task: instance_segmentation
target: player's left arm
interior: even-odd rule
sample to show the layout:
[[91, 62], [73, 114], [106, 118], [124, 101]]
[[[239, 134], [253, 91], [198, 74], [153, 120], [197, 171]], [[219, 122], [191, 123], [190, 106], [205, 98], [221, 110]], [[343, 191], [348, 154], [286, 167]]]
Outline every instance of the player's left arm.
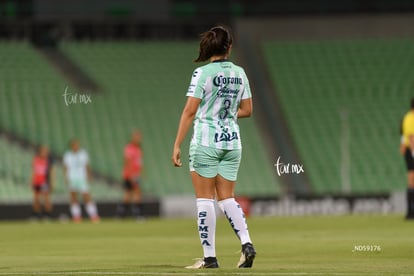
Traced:
[[85, 159], [86, 165], [85, 163], [87, 175], [87, 180], [90, 184], [91, 183], [92, 177], [92, 170], [90, 164], [89, 156], [87, 152], [85, 150]]
[[87, 179], [89, 183], [91, 183], [92, 177], [92, 172], [91, 168], [89, 164], [86, 165], [87, 175]]

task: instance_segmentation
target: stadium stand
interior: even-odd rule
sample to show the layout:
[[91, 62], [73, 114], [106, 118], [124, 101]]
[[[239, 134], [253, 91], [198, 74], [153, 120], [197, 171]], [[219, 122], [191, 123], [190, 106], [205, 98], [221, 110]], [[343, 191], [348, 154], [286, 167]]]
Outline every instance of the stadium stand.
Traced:
[[[144, 163], [143, 188], [146, 193], [158, 196], [174, 194], [191, 194], [192, 190], [187, 168], [175, 169], [170, 165], [171, 144], [174, 138], [179, 116], [184, 103], [187, 86], [195, 66], [191, 61], [191, 57], [196, 55], [197, 47], [196, 43], [158, 42], [63, 42], [60, 49], [102, 87], [102, 92], [83, 91], [70, 83], [33, 48], [26, 42], [0, 42], [0, 56], [4, 65], [0, 69], [0, 128], [19, 137], [23, 137], [34, 144], [43, 143], [49, 145], [55, 154], [61, 156], [67, 147], [68, 140], [76, 136], [90, 153], [92, 169], [111, 179], [120, 180], [122, 163], [122, 151], [132, 129], [139, 128], [143, 133]], [[258, 129], [252, 118], [242, 122], [242, 133], [245, 145], [243, 161], [239, 179], [239, 195], [276, 195], [280, 189], [274, 171], [273, 160], [269, 160]], [[120, 190], [98, 182], [96, 187], [97, 199], [119, 197]], [[64, 92], [78, 95], [78, 102], [66, 105]], [[30, 162], [33, 153], [10, 154], [12, 160], [18, 158]], [[79, 103], [79, 96], [88, 94], [93, 101], [87, 104]], [[18, 186], [22, 180], [7, 177], [8, 186]], [[183, 147], [183, 159], [186, 160], [188, 140]], [[27, 171], [14, 174], [28, 180]], [[163, 67], [154, 62], [154, 58], [165, 61]], [[21, 194], [28, 196], [28, 192], [16, 191], [16, 198]], [[58, 180], [63, 187], [61, 175]]]
[[413, 94], [414, 72], [412, 65], [414, 61], [414, 41], [410, 39], [369, 39], [363, 40], [303, 41], [280, 42], [267, 41], [262, 44], [265, 59], [290, 129], [316, 194], [338, 194], [344, 192], [350, 192], [357, 194], [377, 193], [405, 189], [404, 167], [398, 152], [398, 126], [404, 111], [408, 109], [408, 103]]

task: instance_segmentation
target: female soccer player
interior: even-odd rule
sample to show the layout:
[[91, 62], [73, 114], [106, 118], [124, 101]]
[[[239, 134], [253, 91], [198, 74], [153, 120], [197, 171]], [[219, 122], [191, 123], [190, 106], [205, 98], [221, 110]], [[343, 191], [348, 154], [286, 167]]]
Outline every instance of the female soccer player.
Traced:
[[52, 189], [53, 183], [53, 172], [51, 159], [49, 157], [49, 152], [48, 148], [44, 145], [40, 145], [37, 149], [37, 153], [33, 159], [32, 166], [32, 177], [33, 199], [33, 214], [38, 218], [40, 218], [42, 213], [42, 199], [43, 201], [43, 213], [46, 218], [50, 218], [51, 216], [52, 206], [50, 198], [50, 193]]
[[180, 119], [172, 156], [172, 161], [175, 167], [182, 166], [180, 147], [194, 119], [194, 131], [190, 146], [189, 168], [197, 200], [197, 215], [199, 236], [204, 253], [204, 257], [188, 268], [218, 268], [215, 247], [216, 216], [213, 199], [217, 199], [219, 207], [223, 211], [241, 242], [242, 246], [242, 255], [237, 266], [241, 268], [252, 266], [256, 253], [251, 241], [243, 212], [239, 205], [234, 198], [234, 192], [242, 151], [239, 128], [237, 119], [250, 116], [252, 112], [252, 106], [251, 93], [248, 80], [243, 69], [228, 60], [232, 46], [232, 35], [226, 27], [216, 26], [201, 35], [199, 55], [195, 62], [209, 61], [208, 64], [194, 70], [187, 94], [187, 101]]
[[141, 138], [141, 134], [137, 129], [132, 133], [130, 142], [125, 146], [124, 151], [124, 165], [123, 169], [124, 191], [125, 191], [124, 195], [123, 202], [118, 208], [118, 215], [122, 217], [126, 215], [129, 205], [132, 203], [131, 207], [132, 215], [139, 219], [143, 217], [140, 209], [141, 193], [140, 183], [140, 179], [142, 168], [142, 159]]
[[92, 222], [97, 223], [100, 219], [98, 213], [97, 208], [90, 195], [88, 181], [91, 177], [91, 173], [89, 165], [89, 158], [87, 152], [83, 149], [80, 148], [80, 142], [76, 139], [72, 139], [70, 142], [70, 149], [64, 154], [63, 161], [65, 173], [65, 181], [69, 187], [71, 202], [70, 209], [73, 220], [76, 223], [81, 222], [82, 218], [80, 206], [78, 202], [78, 193], [82, 194], [87, 212]]

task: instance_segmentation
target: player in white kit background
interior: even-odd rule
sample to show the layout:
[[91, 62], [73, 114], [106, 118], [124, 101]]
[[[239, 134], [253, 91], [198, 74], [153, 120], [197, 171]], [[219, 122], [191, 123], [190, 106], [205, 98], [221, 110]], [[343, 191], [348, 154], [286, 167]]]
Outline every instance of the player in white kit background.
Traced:
[[80, 148], [80, 142], [76, 139], [72, 139], [70, 142], [70, 149], [64, 154], [63, 161], [65, 173], [65, 181], [70, 191], [70, 211], [74, 222], [80, 222], [82, 219], [82, 214], [80, 205], [78, 199], [78, 194], [81, 194], [82, 196], [86, 211], [92, 222], [99, 222], [99, 217], [96, 205], [92, 200], [89, 190], [89, 182], [91, 178], [91, 172], [89, 164], [89, 157], [87, 151]]
[[198, 230], [204, 257], [188, 268], [218, 268], [219, 264], [216, 257], [215, 244], [216, 214], [213, 200], [217, 200], [219, 206], [229, 221], [231, 226], [242, 244], [242, 255], [236, 267], [243, 268], [248, 268], [252, 267], [256, 252], [252, 244], [243, 211], [235, 199], [234, 191], [241, 158], [242, 148], [239, 127], [237, 122], [238, 118], [250, 117], [252, 110], [252, 103], [250, 87], [247, 77], [243, 69], [228, 60], [232, 46], [232, 35], [226, 27], [216, 26], [201, 35], [199, 57], [194, 61], [199, 62], [210, 61], [206, 65], [199, 67], [193, 72], [191, 81], [187, 94], [187, 101], [181, 116], [173, 151], [172, 160], [174, 166], [181, 167], [181, 145], [193, 121], [194, 122], [193, 133], [189, 153], [189, 166], [196, 197]]

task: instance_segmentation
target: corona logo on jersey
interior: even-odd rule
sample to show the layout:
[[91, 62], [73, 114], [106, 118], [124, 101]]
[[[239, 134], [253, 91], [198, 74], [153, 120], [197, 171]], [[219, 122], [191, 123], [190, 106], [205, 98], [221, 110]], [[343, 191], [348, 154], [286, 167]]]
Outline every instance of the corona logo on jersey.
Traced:
[[226, 77], [219, 75], [221, 76], [215, 76], [213, 79], [213, 84], [218, 87], [219, 86], [229, 84], [237, 84], [242, 85], [242, 78], [236, 77]]

